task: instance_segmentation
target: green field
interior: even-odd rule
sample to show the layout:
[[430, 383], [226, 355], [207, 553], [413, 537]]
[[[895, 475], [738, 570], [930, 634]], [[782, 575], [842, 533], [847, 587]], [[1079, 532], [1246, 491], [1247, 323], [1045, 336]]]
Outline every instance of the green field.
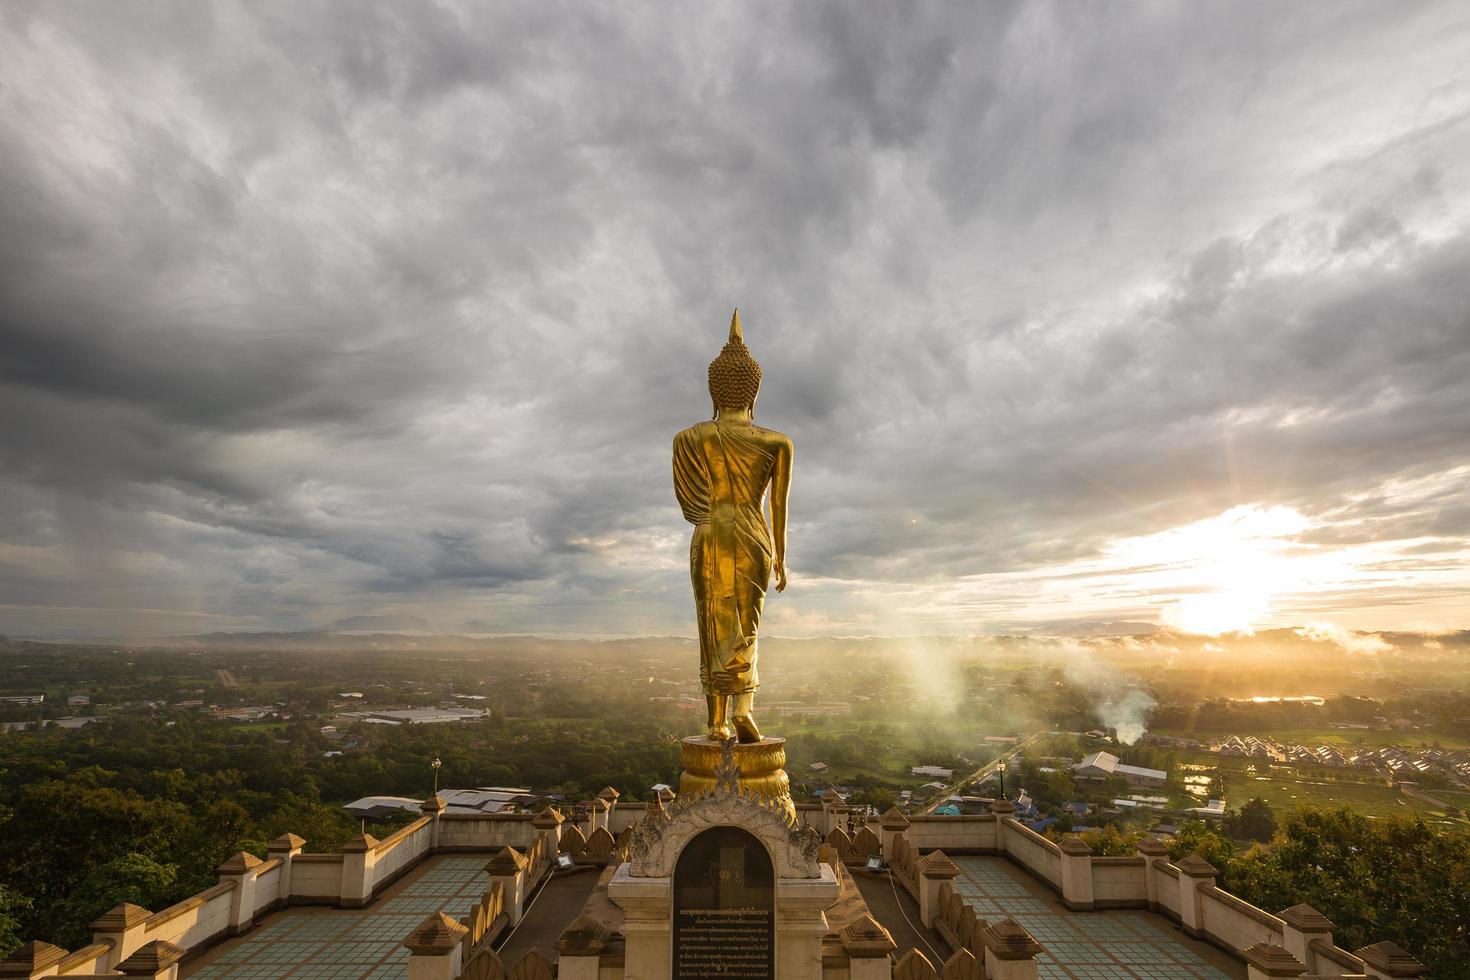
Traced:
[[[1227, 798], [1234, 807], [1253, 797], [1264, 798], [1274, 809], [1288, 809], [1297, 805], [1311, 805], [1328, 809], [1346, 806], [1367, 816], [1380, 816], [1417, 814], [1429, 819], [1446, 819], [1445, 811], [1422, 800], [1408, 796], [1374, 776], [1355, 770], [1312, 768], [1300, 769], [1237, 757], [1223, 757], [1207, 753], [1182, 751], [1175, 753], [1176, 762], [1212, 766], [1217, 769], [1224, 780]], [[1454, 804], [1445, 794], [1429, 792]]]
[[1470, 812], [1470, 791], [1438, 789], [1426, 789], [1425, 792], [1452, 805], [1460, 806], [1462, 810]]
[[1470, 748], [1470, 737], [1418, 731], [1395, 731], [1351, 729], [1339, 729], [1328, 727], [1311, 728], [1266, 730], [1246, 732], [1207, 730], [1187, 731], [1180, 729], [1152, 729], [1150, 733], [1163, 736], [1190, 738], [1202, 741], [1216, 741], [1233, 734], [1270, 738], [1283, 743], [1297, 743], [1309, 746], [1328, 745], [1352, 746], [1361, 745], [1369, 747], [1397, 746], [1408, 749], [1437, 744], [1446, 749]]

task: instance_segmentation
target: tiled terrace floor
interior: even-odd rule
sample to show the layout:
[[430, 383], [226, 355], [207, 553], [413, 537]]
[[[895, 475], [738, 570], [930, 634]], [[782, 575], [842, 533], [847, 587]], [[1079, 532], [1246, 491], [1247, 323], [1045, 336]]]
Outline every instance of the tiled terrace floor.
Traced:
[[192, 978], [227, 978], [261, 980], [286, 977], [319, 980], [399, 980], [407, 975], [408, 952], [400, 944], [431, 913], [442, 910], [458, 919], [483, 891], [488, 881], [484, 869], [486, 854], [435, 857], [394, 884], [384, 896], [362, 911], [298, 906], [273, 914], [248, 934], [222, 944], [184, 968], [181, 975]]
[[1073, 914], [1060, 904], [1056, 894], [1005, 858], [957, 855], [953, 859], [963, 872], [953, 884], [980, 918], [994, 920], [1010, 916], [1027, 929], [1046, 950], [1038, 958], [1039, 980], [1186, 980], [1190, 978], [1233, 980], [1247, 976], [1245, 966], [1209, 944], [1188, 938], [1164, 916], [1140, 910], [1117, 910]]

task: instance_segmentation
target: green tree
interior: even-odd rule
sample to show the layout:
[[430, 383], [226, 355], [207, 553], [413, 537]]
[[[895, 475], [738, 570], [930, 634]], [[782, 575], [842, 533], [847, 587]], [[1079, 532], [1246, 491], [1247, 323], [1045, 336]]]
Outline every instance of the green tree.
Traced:
[[1236, 813], [1228, 815], [1224, 822], [1223, 829], [1226, 835], [1236, 840], [1250, 840], [1264, 843], [1270, 841], [1276, 833], [1277, 823], [1274, 811], [1264, 799], [1254, 798], [1249, 801]]
[[181, 898], [178, 887], [178, 867], [171, 864], [160, 864], [144, 854], [127, 853], [87, 872], [58, 905], [55, 925], [52, 930], [58, 944], [72, 949], [90, 941], [89, 923], [119, 903], [128, 902], [156, 911]]
[[1335, 922], [1334, 939], [1347, 949], [1382, 940], [1393, 940], [1429, 965], [1432, 975], [1443, 980], [1470, 980], [1470, 832], [1460, 829], [1439, 830], [1416, 818], [1368, 819], [1345, 808], [1333, 811], [1302, 807], [1283, 817], [1271, 848], [1254, 850], [1238, 861], [1221, 884], [1250, 901], [1273, 912], [1300, 902], [1309, 903]]
[[105, 787], [48, 781], [20, 789], [11, 814], [0, 829], [6, 847], [0, 853], [0, 874], [35, 902], [35, 925], [44, 931], [60, 922], [50, 911], [90, 872], [123, 855], [135, 852], [168, 863], [178, 842], [189, 837], [193, 825], [187, 808], [179, 803], [147, 799], [132, 791], [121, 791]]
[[1134, 853], [1137, 845], [1144, 835], [1141, 831], [1120, 832], [1114, 825], [1109, 824], [1103, 828], [1082, 833], [1080, 837], [1092, 850], [1096, 856], [1128, 856]]
[[1235, 848], [1231, 841], [1217, 833], [1201, 821], [1195, 820], [1184, 824], [1170, 843], [1169, 853], [1171, 861], [1178, 861], [1192, 853], [1197, 853], [1223, 874], [1228, 874], [1234, 862]]
[[5, 957], [23, 943], [22, 922], [25, 916], [31, 909], [30, 901], [13, 889], [0, 884], [0, 958]]

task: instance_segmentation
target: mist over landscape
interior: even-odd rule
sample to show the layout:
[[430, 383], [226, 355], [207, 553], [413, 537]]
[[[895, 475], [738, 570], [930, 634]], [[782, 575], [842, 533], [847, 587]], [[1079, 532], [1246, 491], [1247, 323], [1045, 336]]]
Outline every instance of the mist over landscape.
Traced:
[[1162, 2], [642, 3], [272, 0], [0, 1], [0, 976], [152, 976], [157, 980], [762, 977], [821, 980], [1007, 977], [1245, 980], [1256, 975], [1470, 978], [1470, 11], [1451, 0]]

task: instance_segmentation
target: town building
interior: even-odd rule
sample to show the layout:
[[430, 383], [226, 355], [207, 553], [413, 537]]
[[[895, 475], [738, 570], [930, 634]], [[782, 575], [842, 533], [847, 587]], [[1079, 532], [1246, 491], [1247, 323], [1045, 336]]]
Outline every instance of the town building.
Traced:
[[1131, 785], [1147, 787], [1159, 787], [1164, 785], [1168, 778], [1168, 773], [1164, 771], [1122, 764], [1116, 755], [1106, 752], [1100, 751], [1086, 757], [1074, 766], [1074, 776], [1079, 779], [1100, 781], [1116, 776], [1122, 777]]

